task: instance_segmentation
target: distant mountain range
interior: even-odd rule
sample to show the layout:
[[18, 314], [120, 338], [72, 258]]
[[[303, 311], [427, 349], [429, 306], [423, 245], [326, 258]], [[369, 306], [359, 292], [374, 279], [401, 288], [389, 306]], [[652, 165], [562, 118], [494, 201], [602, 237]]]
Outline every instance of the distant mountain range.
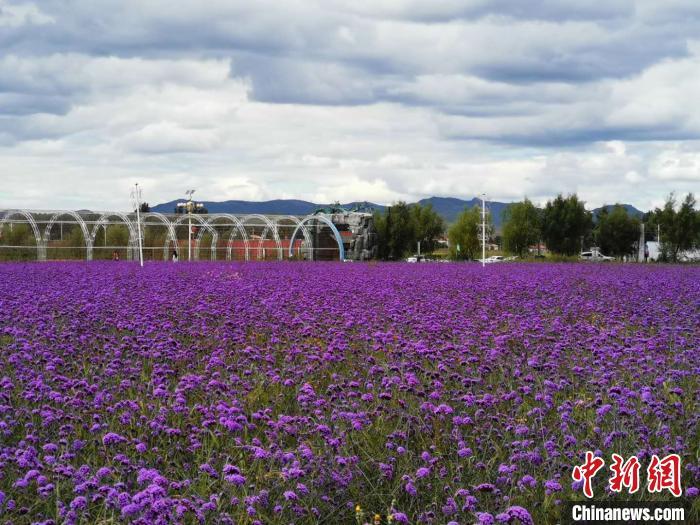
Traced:
[[[627, 212], [627, 214], [641, 219], [644, 213], [633, 206], [628, 204], [621, 204]], [[593, 209], [592, 212], [595, 219], [602, 210], [605, 209], [609, 212], [613, 209], [615, 205], [605, 205], [605, 206]]]
[[[210, 213], [250, 214], [254, 213], [276, 215], [306, 215], [328, 205], [313, 203], [308, 201], [288, 199], [279, 199], [259, 202], [252, 201], [232, 200], [219, 202], [211, 201], [201, 201]], [[425, 205], [431, 204], [434, 210], [448, 223], [454, 222], [461, 211], [474, 206], [480, 206], [481, 201], [477, 198], [466, 200], [457, 198], [435, 197], [418, 200], [418, 204]], [[501, 228], [503, 211], [512, 203], [493, 201], [487, 201], [487, 207], [491, 215], [495, 228]], [[183, 201], [180, 199], [156, 205], [151, 207], [152, 211], [164, 213], [173, 213], [177, 203]], [[384, 211], [386, 206], [368, 202], [351, 202], [340, 205], [350, 209], [358, 205], [365, 205], [379, 211]], [[640, 217], [644, 213], [630, 205], [626, 204], [624, 206], [629, 213]], [[596, 217], [602, 208], [597, 208], [591, 211]], [[613, 205], [605, 206], [610, 209]]]
[[[267, 201], [252, 201], [232, 200], [219, 202], [211, 201], [196, 201], [203, 203], [207, 210], [211, 213], [252, 214], [256, 213], [266, 215], [307, 215], [313, 213], [316, 209], [327, 206], [327, 204], [316, 204], [308, 201], [289, 199], [279, 199]], [[179, 200], [171, 201], [151, 207], [152, 211], [164, 213], [173, 213], [178, 202], [184, 202], [180, 198]], [[348, 203], [340, 205], [346, 208], [351, 208], [357, 205], [364, 205], [365, 203]], [[383, 210], [386, 207], [372, 203], [365, 204], [370, 207]]]

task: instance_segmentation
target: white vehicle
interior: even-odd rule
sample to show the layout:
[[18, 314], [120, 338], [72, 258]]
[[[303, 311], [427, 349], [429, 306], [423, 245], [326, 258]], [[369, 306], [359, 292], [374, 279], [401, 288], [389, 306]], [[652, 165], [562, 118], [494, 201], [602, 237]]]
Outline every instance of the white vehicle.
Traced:
[[477, 259], [477, 261], [481, 263], [482, 261], [487, 264], [502, 262], [506, 260], [504, 256], [491, 256], [483, 260], [481, 259]]
[[690, 250], [685, 252], [679, 253], [678, 260], [682, 262], [695, 262], [700, 261], [700, 248], [695, 250]]
[[599, 262], [608, 261], [612, 261], [615, 259], [612, 257], [606, 256], [601, 253], [596, 249], [591, 249], [593, 250], [583, 252], [579, 255], [580, 260], [589, 261], [601, 261]]

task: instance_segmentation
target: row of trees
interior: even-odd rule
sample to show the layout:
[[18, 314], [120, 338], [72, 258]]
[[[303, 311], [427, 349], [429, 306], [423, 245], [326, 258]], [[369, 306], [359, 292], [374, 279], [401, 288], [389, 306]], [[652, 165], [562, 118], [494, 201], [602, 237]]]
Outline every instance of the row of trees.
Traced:
[[661, 252], [661, 259], [667, 261], [677, 261], [682, 252], [696, 248], [700, 248], [700, 210], [695, 210], [697, 202], [693, 194], [689, 192], [679, 205], [674, 194], [669, 195], [662, 208], [657, 208], [652, 212], [645, 215], [645, 220], [648, 224], [647, 228], [653, 232], [657, 230], [660, 234]]
[[[570, 255], [578, 253], [593, 224], [591, 213], [585, 210], [583, 202], [575, 195], [565, 197], [561, 196], [547, 203], [544, 209], [538, 209], [529, 199], [513, 204], [506, 209], [503, 231], [504, 246], [507, 251], [521, 256], [528, 252], [529, 247], [544, 241], [552, 252]], [[375, 213], [374, 220], [379, 239], [379, 258], [387, 260], [398, 260], [413, 252], [420, 240], [423, 252], [430, 253], [436, 246], [437, 239], [445, 233], [445, 223], [431, 206], [411, 205], [400, 202], [386, 209], [384, 213]], [[463, 211], [447, 231], [450, 257], [454, 260], [470, 260], [479, 257], [481, 249], [481, 210], [477, 206]], [[493, 238], [495, 230], [491, 217], [487, 215], [486, 234], [487, 240]]]
[[[36, 260], [38, 249], [34, 232], [28, 224], [15, 224], [11, 225], [5, 225], [0, 232], [0, 260]], [[61, 233], [60, 237], [51, 239], [47, 246], [46, 256], [49, 260], [58, 259], [84, 259], [86, 255], [85, 239], [81, 228], [76, 224], [60, 227]], [[105, 238], [105, 228], [99, 228], [96, 233], [94, 242], [93, 259], [110, 259], [115, 246], [127, 246], [129, 234], [126, 227], [122, 225], [112, 225], [106, 232]], [[54, 230], [60, 230], [56, 226]]]
[[383, 213], [375, 212], [374, 217], [374, 222], [378, 237], [378, 258], [385, 260], [399, 260], [410, 254], [414, 253], [420, 241], [421, 252], [428, 253], [434, 251], [437, 245], [437, 241], [442, 235], [445, 229], [445, 223], [441, 216], [436, 213], [431, 205], [423, 206], [419, 204], [408, 205], [404, 202], [399, 202], [387, 208]]
[[566, 197], [559, 195], [554, 199], [547, 202], [543, 209], [538, 208], [528, 199], [511, 205], [504, 211], [503, 238], [504, 250], [519, 256], [526, 254], [531, 246], [544, 243], [551, 252], [564, 255], [574, 255], [582, 250], [593, 229], [593, 215], [585, 209], [584, 203], [574, 194]]
[[630, 214], [622, 205], [603, 207], [595, 217], [585, 209], [584, 204], [575, 194], [565, 197], [560, 195], [547, 203], [544, 209], [538, 209], [529, 199], [510, 205], [504, 214], [503, 241], [505, 250], [521, 256], [527, 253], [530, 247], [543, 242], [551, 252], [571, 256], [593, 244], [599, 247], [603, 253], [620, 258], [636, 252], [643, 223], [647, 240], [657, 240], [657, 232], [661, 232], [661, 256], [663, 260], [677, 261], [680, 253], [700, 245], [700, 210], [695, 210], [696, 200], [690, 192], [679, 205], [674, 194], [669, 195], [663, 207], [646, 214], [641, 218]]
[[[32, 229], [28, 224], [5, 224], [0, 231], [0, 260], [37, 260], [37, 247], [36, 238]], [[66, 224], [61, 227], [54, 226], [53, 234], [47, 246], [46, 256], [48, 260], [85, 259], [87, 251], [84, 235], [80, 227], [76, 224]], [[126, 258], [129, 241], [129, 229], [123, 224], [113, 224], [106, 227], [99, 227], [95, 233], [92, 255], [94, 259], [111, 259], [114, 251], [118, 252], [121, 258]], [[150, 225], [145, 231], [143, 242], [145, 259], [162, 259], [163, 247], [166, 243], [167, 235], [165, 228], [159, 225]], [[202, 244], [204, 251], [209, 247], [211, 240], [211, 235], [205, 234]]]
[[[677, 261], [681, 253], [700, 245], [700, 211], [696, 209], [696, 199], [689, 193], [679, 204], [673, 193], [668, 197], [664, 205], [640, 217], [630, 213], [623, 205], [605, 206], [595, 214], [585, 209], [584, 203], [575, 193], [567, 196], [559, 195], [547, 202], [544, 208], [538, 208], [527, 198], [506, 208], [503, 219], [502, 238], [504, 251], [521, 257], [529, 253], [531, 247], [545, 245], [550, 252], [566, 256], [574, 256], [593, 245], [599, 247], [602, 253], [619, 258], [637, 253], [642, 226], [645, 226], [646, 240], [657, 240], [657, 232], [661, 232], [661, 259], [669, 261]], [[415, 252], [419, 240], [422, 252], [429, 253], [436, 248], [438, 239], [445, 233], [445, 223], [431, 206], [409, 205], [400, 201], [374, 217], [379, 239], [379, 258], [387, 260], [397, 260]], [[481, 251], [481, 211], [477, 206], [462, 212], [448, 230], [450, 258], [457, 260], [477, 259]], [[490, 217], [487, 217], [487, 240], [494, 237], [495, 229]]]

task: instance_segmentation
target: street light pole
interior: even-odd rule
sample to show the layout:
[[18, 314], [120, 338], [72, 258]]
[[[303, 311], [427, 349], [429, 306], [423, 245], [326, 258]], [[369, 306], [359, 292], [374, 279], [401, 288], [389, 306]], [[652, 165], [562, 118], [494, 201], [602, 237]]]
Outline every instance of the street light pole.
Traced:
[[187, 209], [188, 217], [188, 261], [191, 261], [191, 241], [192, 227], [191, 223], [192, 203], [192, 196], [195, 191], [194, 189], [186, 190], [186, 195], [188, 195]]
[[485, 265], [485, 245], [486, 237], [485, 232], [486, 234], [485, 211], [485, 194], [482, 194], [482, 267], [486, 266]]
[[140, 266], [143, 267], [143, 258], [142, 235], [140, 219], [141, 195], [141, 191], [137, 182], [132, 193], [132, 202], [136, 209], [137, 219], [137, 235], [139, 250], [139, 256]]

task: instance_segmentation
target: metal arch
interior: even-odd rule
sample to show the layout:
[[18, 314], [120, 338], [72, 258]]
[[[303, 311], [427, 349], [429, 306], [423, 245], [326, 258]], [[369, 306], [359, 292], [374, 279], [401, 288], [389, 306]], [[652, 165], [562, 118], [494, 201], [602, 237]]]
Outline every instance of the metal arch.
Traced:
[[[155, 212], [142, 214], [140, 226], [129, 212], [93, 211], [88, 217], [74, 211], [53, 210], [49, 211], [12, 209], [3, 212], [0, 218], [0, 226], [13, 222], [13, 216], [21, 216], [32, 229], [37, 243], [37, 259], [46, 260], [52, 229], [58, 222], [67, 223], [62, 217], [70, 217], [67, 222], [80, 226], [84, 239], [88, 260], [92, 259], [94, 252], [94, 244], [99, 228], [108, 224], [124, 224], [129, 232], [128, 248], [133, 251], [134, 238], [143, 232], [147, 226], [160, 224], [167, 229], [165, 243], [163, 247], [164, 259], [167, 259], [170, 244], [177, 246], [178, 241], [175, 227], [188, 219], [186, 215], [174, 220], [171, 216]], [[203, 229], [196, 237], [195, 258], [198, 258], [202, 239], [208, 230], [212, 235], [212, 260], [216, 259], [220, 234], [216, 227], [219, 220], [232, 224], [231, 240], [239, 233], [243, 239], [247, 261], [250, 257], [251, 246], [250, 227], [262, 228], [262, 235], [257, 248], [262, 249], [266, 240], [272, 240], [278, 252], [278, 259], [284, 259], [284, 249], [281, 238], [281, 228], [290, 226], [282, 222], [288, 221], [295, 225], [288, 247], [290, 256], [294, 253], [295, 241], [301, 229], [307, 251], [313, 255], [313, 234], [309, 225], [314, 219], [330, 227], [338, 245], [341, 259], [345, 258], [345, 250], [340, 233], [327, 215], [315, 215], [302, 218], [288, 215], [267, 216], [262, 214], [251, 214], [244, 216], [229, 214], [213, 214], [209, 216], [194, 215], [194, 220]], [[230, 259], [233, 248], [229, 243], [226, 256]]]
[[226, 256], [227, 260], [231, 260], [232, 254], [232, 248], [231, 244], [235, 235], [236, 230], [240, 233], [243, 239], [245, 252], [245, 260], [249, 261], [249, 240], [244, 225], [235, 215], [226, 213], [209, 214], [208, 224], [214, 227], [214, 221], [221, 219], [226, 219], [231, 221], [235, 229], [231, 233], [228, 240]]
[[342, 238], [338, 230], [331, 220], [326, 216], [318, 214], [319, 215], [310, 215], [303, 218], [297, 226], [290, 240], [288, 256], [293, 258], [293, 243], [297, 235], [300, 228], [306, 223], [314, 220], [318, 220], [329, 226], [333, 233], [339, 248], [339, 253], [340, 261], [345, 261], [345, 252]]
[[39, 228], [31, 213], [23, 210], [8, 210], [4, 215], [0, 221], [0, 231], [4, 225], [12, 216], [19, 215], [23, 216], [27, 221], [31, 227], [34, 233], [37, 247], [37, 260], [46, 260], [46, 255], [43, 249], [42, 239]]
[[209, 220], [205, 220], [200, 217], [194, 216], [198, 218], [200, 223], [203, 227], [199, 232], [195, 241], [194, 259], [199, 260], [200, 247], [205, 231], [209, 231], [212, 235], [212, 239], [210, 247], [210, 260], [216, 260], [217, 247], [219, 235], [215, 228], [211, 225]]
[[[202, 226], [203, 230], [200, 232], [195, 240], [194, 260], [198, 260], [199, 256], [200, 244], [204, 229], [208, 230], [212, 235], [212, 245], [215, 247], [218, 243], [218, 232], [206, 221], [196, 214], [186, 214], [172, 222], [173, 227], [183, 224], [186, 219], [190, 217], [198, 222]], [[216, 260], [216, 248], [211, 251], [211, 260]]]
[[[195, 241], [194, 257], [193, 260], [199, 260], [200, 243], [204, 232], [206, 230], [212, 233], [212, 245], [216, 247], [218, 240], [218, 232], [206, 221], [196, 214], [189, 215], [185, 214], [177, 219], [172, 223], [174, 227], [183, 224], [186, 219], [190, 216], [204, 228], [199, 233]], [[211, 260], [215, 260], [216, 256], [216, 248], [211, 253]]]
[[91, 235], [91, 242], [94, 251], [94, 244], [97, 233], [100, 227], [107, 223], [107, 219], [114, 217], [121, 219], [127, 227], [129, 232], [128, 246], [127, 253], [133, 257], [133, 254], [129, 254], [129, 250], [133, 251], [137, 236], [137, 232], [131, 220], [124, 213], [118, 212], [103, 212], [100, 216], [93, 228]]
[[243, 217], [243, 224], [247, 226], [247, 220], [254, 218], [262, 221], [266, 227], [258, 244], [260, 250], [262, 243], [266, 236], [268, 231], [272, 231], [273, 237], [278, 253], [278, 259], [282, 261], [284, 257], [280, 239], [276, 225], [266, 216], [259, 214], [251, 214]]
[[[298, 217], [291, 215], [285, 215], [277, 218], [275, 222], [279, 230], [279, 223], [283, 220], [289, 220], [293, 222], [297, 227], [301, 225], [302, 234], [306, 243], [308, 254], [309, 261], [313, 259], [313, 241], [310, 233], [307, 227], [302, 223], [302, 219]], [[293, 248], [293, 243], [290, 237], [290, 247]]]
[[[258, 259], [260, 259], [261, 254], [265, 254], [264, 242], [268, 236], [268, 232], [273, 231], [269, 226], [265, 225], [265, 227], [263, 230], [257, 243], [257, 247]], [[280, 240], [280, 248], [281, 246], [281, 238]]]
[[[261, 252], [263, 252], [263, 244], [270, 230], [273, 234], [273, 241], [275, 242], [278, 253], [278, 260], [283, 260], [283, 251], [280, 240], [277, 225], [271, 221], [268, 217], [258, 214], [253, 214], [243, 217], [245, 221], [250, 218], [255, 218], [263, 221], [264, 228], [257, 244], [258, 257], [260, 257]], [[258, 226], [256, 225], [250, 224], [250, 226]]]
[[154, 218], [160, 221], [168, 229], [169, 242], [167, 239], [163, 249], [163, 260], [168, 260], [168, 253], [169, 243], [172, 242], [176, 246], [178, 245], [177, 238], [173, 225], [166, 216], [158, 212], [150, 212], [141, 214], [141, 220], [144, 230], [147, 225], [146, 221], [150, 218]]
[[74, 218], [82, 230], [87, 253], [86, 254], [86, 260], [92, 260], [92, 240], [87, 226], [83, 218], [74, 211], [70, 210], [54, 212], [44, 231], [43, 246], [44, 252], [47, 249], [51, 230], [56, 220], [64, 215], [68, 215]]

